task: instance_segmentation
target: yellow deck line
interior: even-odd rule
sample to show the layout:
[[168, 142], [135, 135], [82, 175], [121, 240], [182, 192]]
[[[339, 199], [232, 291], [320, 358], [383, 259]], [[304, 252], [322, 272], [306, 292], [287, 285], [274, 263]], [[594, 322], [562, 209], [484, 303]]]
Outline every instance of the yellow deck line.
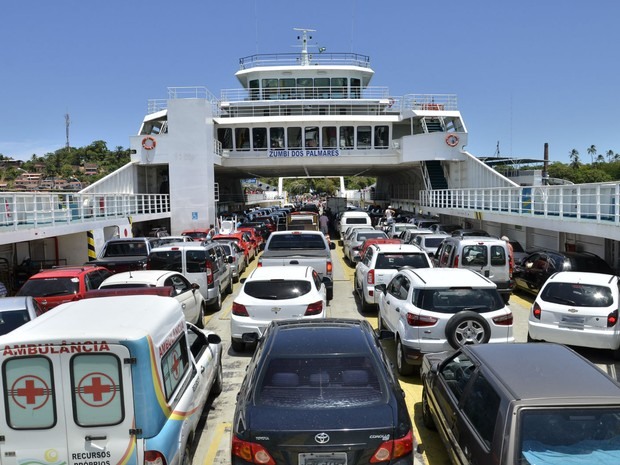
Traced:
[[230, 431], [231, 423], [224, 422], [217, 425], [213, 440], [210, 444], [209, 448], [207, 451], [203, 465], [211, 465], [213, 464], [219, 448], [223, 436], [226, 431]]

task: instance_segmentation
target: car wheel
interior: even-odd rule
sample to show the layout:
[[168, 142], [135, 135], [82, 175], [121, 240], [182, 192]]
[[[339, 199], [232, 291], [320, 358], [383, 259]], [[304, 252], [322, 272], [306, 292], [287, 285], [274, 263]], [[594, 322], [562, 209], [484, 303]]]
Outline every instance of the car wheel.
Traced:
[[220, 358], [218, 365], [217, 371], [216, 378], [210, 392], [211, 394], [216, 396], [220, 394], [222, 392], [223, 388], [223, 369], [222, 364]]
[[410, 375], [414, 372], [414, 367], [407, 363], [403, 346], [400, 338], [398, 337], [396, 347], [396, 355], [397, 369], [399, 374], [404, 375]]
[[463, 311], [454, 315], [448, 322], [446, 326], [446, 337], [450, 345], [454, 348], [458, 348], [463, 345], [470, 344], [476, 344], [485, 343], [489, 341], [491, 333], [490, 327], [488, 323], [483, 317], [476, 313], [471, 311]]
[[234, 351], [239, 353], [244, 352], [245, 348], [245, 343], [241, 341], [237, 341], [233, 339], [231, 339], [231, 346]]
[[333, 288], [329, 288], [327, 289], [326, 290], [326, 297], [327, 301], [331, 301], [333, 298]]
[[504, 304], [508, 305], [511, 295], [510, 293], [506, 293], [502, 295], [502, 296], [504, 303]]
[[237, 275], [238, 276], [234, 276], [233, 275], [232, 280], [234, 283], [238, 283], [240, 279], [240, 277], [241, 271], [239, 271]]
[[428, 396], [426, 388], [424, 386], [422, 393], [422, 417], [423, 423], [425, 427], [432, 430], [436, 430], [436, 426], [429, 407], [428, 402]]
[[196, 325], [199, 328], [204, 328], [204, 320], [206, 308], [206, 302], [203, 300], [200, 306], [199, 316]]
[[217, 297], [215, 303], [212, 304], [211, 309], [211, 310], [216, 311], [217, 311], [221, 310], [222, 306], [222, 297], [221, 288], [218, 292]]
[[227, 287], [226, 288], [226, 294], [230, 295], [231, 294], [233, 293], [233, 279], [231, 274], [229, 277], [229, 283]]
[[532, 338], [528, 330], [527, 337], [527, 342], [533, 343], [538, 342], [539, 342], [539, 340]]

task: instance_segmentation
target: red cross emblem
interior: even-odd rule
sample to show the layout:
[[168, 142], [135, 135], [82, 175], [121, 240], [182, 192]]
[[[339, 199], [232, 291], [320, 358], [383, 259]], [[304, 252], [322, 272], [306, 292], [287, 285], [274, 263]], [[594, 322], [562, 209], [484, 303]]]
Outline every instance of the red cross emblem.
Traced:
[[174, 379], [178, 379], [180, 375], [179, 367], [180, 369], [180, 361], [176, 352], [173, 355], [172, 372]]
[[16, 379], [11, 388], [10, 393], [12, 399], [18, 406], [24, 409], [29, 409], [36, 410], [41, 408], [48, 402], [51, 392], [51, 390], [42, 378], [32, 375], [27, 375]]
[[77, 393], [81, 400], [86, 404], [92, 407], [101, 407], [110, 403], [114, 398], [116, 393], [119, 389], [119, 386], [115, 384], [113, 379], [109, 376], [103, 373], [98, 372], [94, 372], [83, 377], [80, 381], [77, 387]]

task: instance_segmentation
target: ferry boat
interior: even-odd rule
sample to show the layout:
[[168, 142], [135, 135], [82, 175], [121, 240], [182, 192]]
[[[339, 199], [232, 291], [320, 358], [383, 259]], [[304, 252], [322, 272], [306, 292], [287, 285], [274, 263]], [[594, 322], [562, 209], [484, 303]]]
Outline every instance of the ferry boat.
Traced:
[[482, 229], [517, 240], [527, 248], [574, 249], [597, 253], [618, 269], [620, 183], [551, 186], [507, 177], [466, 151], [468, 133], [454, 94], [392, 94], [388, 87], [370, 85], [374, 75], [369, 56], [353, 53], [332, 53], [312, 45], [312, 29], [296, 29], [301, 48], [298, 53], [260, 54], [240, 58], [236, 75], [241, 88], [221, 90], [218, 98], [205, 87], [169, 87], [167, 99], [149, 100], [147, 113], [135, 135], [129, 137], [132, 162], [76, 194], [0, 193], [0, 256], [16, 265], [26, 258], [47, 263], [84, 263], [112, 236], [146, 235], [154, 227], [164, 227], [175, 236], [183, 230], [210, 227], [222, 212], [240, 210], [252, 202], [285, 202], [282, 186], [268, 198], [258, 194], [249, 199], [244, 193], [241, 180], [249, 178], [370, 175], [378, 177], [374, 193], [368, 201], [419, 213], [439, 215], [444, 221]]

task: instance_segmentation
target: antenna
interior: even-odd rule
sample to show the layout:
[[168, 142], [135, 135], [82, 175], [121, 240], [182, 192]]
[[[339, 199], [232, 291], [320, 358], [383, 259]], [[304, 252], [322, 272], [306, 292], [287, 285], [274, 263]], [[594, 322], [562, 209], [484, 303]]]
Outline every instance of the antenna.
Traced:
[[70, 151], [70, 142], [69, 135], [70, 121], [70, 117], [68, 113], [66, 113], [65, 116], [66, 136], [66, 147], [67, 151]]
[[298, 28], [293, 28], [294, 30], [302, 32], [302, 35], [297, 37], [298, 39], [302, 41], [301, 61], [300, 64], [304, 66], [309, 66], [308, 47], [308, 39], [312, 40], [312, 36], [308, 36], [308, 32], [315, 32], [317, 31], [312, 29]]

